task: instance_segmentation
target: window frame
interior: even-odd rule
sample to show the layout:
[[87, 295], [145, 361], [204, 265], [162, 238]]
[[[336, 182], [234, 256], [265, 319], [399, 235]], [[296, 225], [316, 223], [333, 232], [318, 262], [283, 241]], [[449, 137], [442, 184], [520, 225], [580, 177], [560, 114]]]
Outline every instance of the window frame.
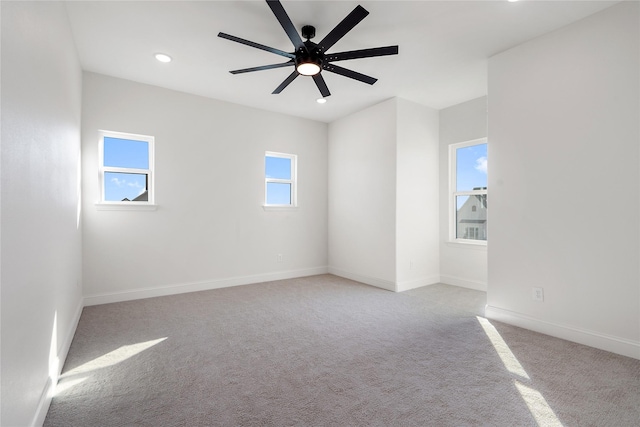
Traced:
[[[278, 152], [266, 151], [263, 160], [264, 169], [263, 174], [265, 182], [264, 185], [264, 201], [263, 208], [266, 210], [283, 210], [294, 209], [298, 207], [297, 198], [297, 156], [298, 155]], [[290, 173], [291, 179], [272, 178], [268, 178], [266, 172], [266, 161], [267, 157], [284, 158], [290, 160], [290, 165], [291, 169]], [[268, 204], [268, 183], [274, 183], [287, 184], [291, 185], [291, 204]]]
[[[155, 163], [154, 159], [155, 147], [155, 139], [153, 136], [113, 131], [99, 130], [98, 157], [99, 162], [98, 169], [99, 200], [95, 205], [101, 210], [155, 210], [157, 205], [155, 203], [155, 188], [154, 177]], [[148, 147], [148, 169], [129, 168], [108, 166], [104, 166], [104, 141], [105, 137], [146, 142]], [[105, 200], [105, 173], [118, 173], [143, 174], [147, 176], [147, 201], [109, 201]]]
[[[478, 196], [484, 195], [488, 200], [488, 187], [482, 190], [473, 190], [457, 191], [457, 149], [478, 145], [487, 144], [488, 149], [488, 142], [486, 137], [473, 140], [450, 144], [449, 147], [449, 235], [449, 242], [467, 245], [487, 246], [488, 238], [488, 228], [487, 231], [487, 240], [466, 239], [457, 237], [457, 197], [464, 196]], [[487, 224], [488, 222], [488, 207], [487, 209]]]

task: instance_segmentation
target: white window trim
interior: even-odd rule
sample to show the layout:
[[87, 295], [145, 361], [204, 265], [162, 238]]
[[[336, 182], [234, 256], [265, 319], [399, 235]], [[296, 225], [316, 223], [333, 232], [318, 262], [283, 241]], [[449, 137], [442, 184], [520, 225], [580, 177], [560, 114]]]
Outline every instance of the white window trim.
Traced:
[[449, 145], [449, 243], [465, 245], [473, 245], [487, 247], [487, 240], [474, 240], [457, 238], [456, 233], [456, 217], [457, 211], [456, 196], [488, 195], [488, 190], [456, 191], [457, 185], [457, 157], [456, 149], [488, 143], [486, 137], [477, 139]]
[[[154, 166], [154, 144], [155, 138], [152, 136], [112, 131], [99, 130], [98, 158], [99, 158], [98, 172], [99, 200], [96, 204], [97, 210], [156, 210], [157, 206], [155, 203]], [[144, 141], [148, 143], [149, 153], [149, 169], [126, 168], [116, 167], [104, 166], [104, 137]], [[126, 202], [118, 201], [105, 201], [105, 194], [104, 177], [106, 172], [135, 173], [147, 175], [147, 193], [148, 201], [130, 201]]]
[[[297, 155], [291, 154], [267, 151], [264, 156], [265, 162], [262, 163], [266, 165], [266, 157], [274, 157], [290, 159], [291, 169], [291, 179], [286, 179], [266, 178], [266, 169], [263, 174], [265, 178], [264, 191], [264, 200], [263, 209], [266, 211], [281, 211], [294, 210], [298, 208], [297, 199]], [[268, 183], [282, 183], [291, 185], [291, 204], [267, 204], [267, 187]]]

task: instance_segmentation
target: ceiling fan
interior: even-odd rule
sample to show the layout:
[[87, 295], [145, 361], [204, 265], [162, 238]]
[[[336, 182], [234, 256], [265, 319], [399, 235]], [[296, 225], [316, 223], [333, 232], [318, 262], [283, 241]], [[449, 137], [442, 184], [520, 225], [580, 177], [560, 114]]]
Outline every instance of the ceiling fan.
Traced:
[[359, 5], [318, 43], [310, 41], [315, 35], [315, 27], [308, 25], [303, 26], [301, 32], [306, 41], [303, 41], [279, 0], [265, 0], [293, 44], [295, 51], [291, 53], [253, 42], [221, 32], [217, 36], [233, 41], [289, 58], [287, 62], [229, 71], [233, 74], [237, 74], [293, 66], [295, 70], [271, 93], [280, 94], [298, 75], [311, 76], [323, 97], [331, 96], [330, 92], [320, 72], [324, 71], [331, 72], [372, 85], [377, 79], [336, 65], [332, 62], [354, 59], [398, 54], [398, 46], [390, 46], [357, 50], [335, 53], [326, 52], [370, 13]]

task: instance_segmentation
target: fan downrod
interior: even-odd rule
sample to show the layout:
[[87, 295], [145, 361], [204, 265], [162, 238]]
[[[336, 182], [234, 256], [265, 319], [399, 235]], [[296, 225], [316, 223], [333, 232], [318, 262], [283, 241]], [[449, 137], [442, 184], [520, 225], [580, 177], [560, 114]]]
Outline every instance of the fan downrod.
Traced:
[[306, 25], [302, 27], [302, 29], [301, 33], [303, 37], [307, 39], [307, 41], [315, 37], [315, 27], [310, 25]]

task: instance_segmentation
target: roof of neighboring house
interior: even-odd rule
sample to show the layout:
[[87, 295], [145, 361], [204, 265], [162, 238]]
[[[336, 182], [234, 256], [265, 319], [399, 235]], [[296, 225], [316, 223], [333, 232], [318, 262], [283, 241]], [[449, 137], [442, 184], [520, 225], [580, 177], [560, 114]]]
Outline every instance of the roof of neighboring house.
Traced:
[[148, 201], [148, 192], [146, 189], [144, 192], [139, 195], [135, 198], [134, 197], [133, 201]]

